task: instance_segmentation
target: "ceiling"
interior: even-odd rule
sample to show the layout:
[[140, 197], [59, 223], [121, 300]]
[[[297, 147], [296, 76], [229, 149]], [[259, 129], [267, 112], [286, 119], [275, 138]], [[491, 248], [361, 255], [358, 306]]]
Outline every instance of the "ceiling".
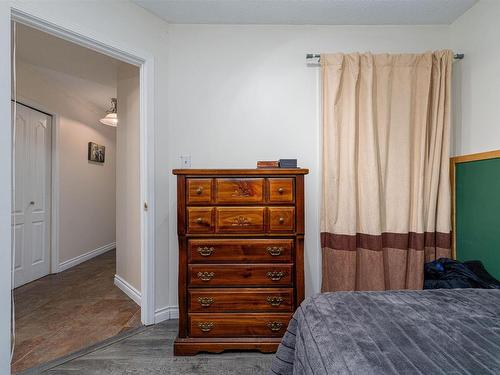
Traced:
[[132, 0], [133, 2], [155, 14], [169, 23], [186, 24], [263, 24], [308, 25], [427, 25], [450, 24], [475, 4], [479, 0], [188, 0]]
[[110, 98], [116, 96], [117, 77], [118, 67], [122, 64], [129, 65], [120, 61], [89, 49], [18, 23], [16, 27], [16, 55], [19, 62], [31, 65], [45, 76], [48, 80], [90, 103], [104, 111], [110, 107]]

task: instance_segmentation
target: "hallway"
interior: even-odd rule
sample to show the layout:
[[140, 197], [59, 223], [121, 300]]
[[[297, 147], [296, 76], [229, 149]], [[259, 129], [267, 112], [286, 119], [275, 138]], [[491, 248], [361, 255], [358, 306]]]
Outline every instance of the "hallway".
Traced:
[[15, 289], [14, 293], [15, 305], [15, 349], [11, 372], [15, 373], [71, 353], [133, 328], [141, 326], [140, 307], [113, 284], [116, 266], [116, 251], [113, 250], [58, 274], [50, 275]]

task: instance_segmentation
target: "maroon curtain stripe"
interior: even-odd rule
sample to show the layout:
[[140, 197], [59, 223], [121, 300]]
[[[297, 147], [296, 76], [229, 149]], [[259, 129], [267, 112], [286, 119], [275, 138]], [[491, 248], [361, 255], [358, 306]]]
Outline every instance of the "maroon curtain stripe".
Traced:
[[347, 250], [354, 251], [359, 248], [378, 251], [387, 248], [424, 250], [425, 247], [437, 247], [447, 249], [451, 249], [451, 233], [433, 232], [418, 233], [412, 232], [404, 234], [398, 233], [385, 232], [380, 235], [374, 235], [359, 233], [352, 235], [335, 234], [326, 232], [321, 232], [321, 246], [337, 250]]

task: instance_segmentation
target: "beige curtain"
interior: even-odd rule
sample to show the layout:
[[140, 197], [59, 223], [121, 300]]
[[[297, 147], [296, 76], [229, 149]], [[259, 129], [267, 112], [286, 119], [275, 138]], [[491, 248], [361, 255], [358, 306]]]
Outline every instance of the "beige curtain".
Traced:
[[322, 291], [359, 290], [421, 289], [423, 285], [423, 266], [425, 261], [450, 256], [450, 194], [449, 171], [450, 97], [452, 51], [440, 51], [435, 53], [415, 54], [342, 54], [322, 55], [324, 101], [323, 138], [323, 192], [321, 230], [323, 261]]

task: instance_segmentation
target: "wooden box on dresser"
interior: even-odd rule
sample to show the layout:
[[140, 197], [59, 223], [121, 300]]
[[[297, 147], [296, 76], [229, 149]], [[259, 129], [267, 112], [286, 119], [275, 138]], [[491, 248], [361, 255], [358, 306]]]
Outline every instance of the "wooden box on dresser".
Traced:
[[308, 173], [307, 169], [277, 169], [270, 169], [199, 170], [193, 169], [174, 170], [177, 180], [178, 213], [179, 267], [178, 283], [179, 293], [179, 334], [174, 344], [174, 355], [193, 355], [201, 351], [210, 352], [221, 352], [228, 349], [253, 349], [265, 352], [275, 352], [286, 329], [288, 322], [296, 308], [304, 298], [304, 175]]

